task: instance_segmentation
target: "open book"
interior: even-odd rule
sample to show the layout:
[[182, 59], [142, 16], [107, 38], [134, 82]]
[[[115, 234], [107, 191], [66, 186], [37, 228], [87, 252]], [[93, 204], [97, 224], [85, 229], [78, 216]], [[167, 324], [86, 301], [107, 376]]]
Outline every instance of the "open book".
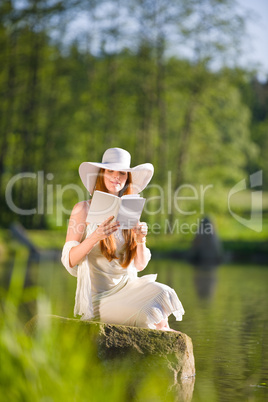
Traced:
[[119, 221], [121, 229], [129, 229], [134, 227], [138, 223], [145, 203], [145, 199], [136, 194], [125, 195], [121, 197], [116, 196], [112, 194], [95, 190], [93, 194], [89, 211], [87, 217], [86, 221], [90, 223], [94, 223], [99, 224], [111, 216], [114, 216], [114, 220]]

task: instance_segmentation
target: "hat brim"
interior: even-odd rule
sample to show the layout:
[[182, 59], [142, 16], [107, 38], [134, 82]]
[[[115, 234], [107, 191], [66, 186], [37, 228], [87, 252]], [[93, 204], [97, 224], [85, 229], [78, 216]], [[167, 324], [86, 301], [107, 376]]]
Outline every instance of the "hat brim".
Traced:
[[154, 172], [154, 168], [152, 164], [148, 163], [142, 164], [132, 168], [127, 168], [117, 163], [103, 163], [87, 162], [83, 162], [79, 167], [79, 174], [82, 181], [84, 185], [91, 195], [92, 195], [95, 186], [98, 173], [101, 168], [106, 169], [118, 171], [132, 172], [133, 189], [133, 193], [136, 194], [140, 193], [148, 184], [152, 177]]

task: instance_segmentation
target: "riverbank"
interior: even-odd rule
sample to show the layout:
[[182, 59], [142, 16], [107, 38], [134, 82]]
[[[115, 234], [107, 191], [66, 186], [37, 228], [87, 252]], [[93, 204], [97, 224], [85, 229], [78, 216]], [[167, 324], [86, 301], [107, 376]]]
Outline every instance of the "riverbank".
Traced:
[[[268, 264], [268, 235], [256, 233], [253, 238], [248, 236], [248, 229], [233, 238], [229, 238], [227, 231], [219, 241], [222, 254], [222, 261], [226, 263], [231, 262], [236, 262], [262, 264]], [[189, 237], [173, 234], [161, 234], [148, 236], [147, 244], [151, 251], [154, 258], [165, 258], [189, 260], [190, 256], [190, 252], [194, 236]], [[50, 249], [57, 250], [59, 254], [65, 241], [66, 232], [53, 230], [27, 230], [27, 235], [34, 245], [42, 250], [46, 250]], [[18, 248], [23, 247], [13, 237], [11, 233], [8, 229], [0, 229], [0, 262], [10, 258]]]
[[[268, 265], [268, 241], [253, 242], [247, 241], [221, 241], [221, 254], [220, 263], [238, 263], [264, 265]], [[185, 243], [184, 247], [171, 248], [167, 248], [163, 250], [152, 247], [150, 249], [152, 253], [153, 258], [159, 258], [178, 259], [186, 261], [191, 261], [191, 244], [188, 244], [187, 248]]]

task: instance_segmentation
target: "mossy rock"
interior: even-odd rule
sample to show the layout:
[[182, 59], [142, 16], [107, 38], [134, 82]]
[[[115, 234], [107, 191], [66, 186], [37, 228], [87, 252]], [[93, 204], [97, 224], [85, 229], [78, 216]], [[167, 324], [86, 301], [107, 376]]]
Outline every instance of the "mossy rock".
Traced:
[[75, 331], [78, 337], [80, 342], [86, 341], [96, 345], [97, 353], [101, 361], [108, 362], [115, 364], [121, 364], [123, 359], [130, 359], [136, 366], [139, 362], [150, 365], [161, 365], [165, 364], [171, 372], [172, 377], [174, 380], [173, 384], [181, 383], [181, 380], [195, 377], [195, 368], [192, 341], [186, 334], [179, 332], [153, 330], [151, 329], [101, 323], [93, 321], [84, 321], [52, 315], [40, 316], [42, 315], [36, 315], [24, 326], [27, 334], [32, 335], [36, 334], [40, 328], [47, 326], [47, 328], [56, 327], [69, 331]]

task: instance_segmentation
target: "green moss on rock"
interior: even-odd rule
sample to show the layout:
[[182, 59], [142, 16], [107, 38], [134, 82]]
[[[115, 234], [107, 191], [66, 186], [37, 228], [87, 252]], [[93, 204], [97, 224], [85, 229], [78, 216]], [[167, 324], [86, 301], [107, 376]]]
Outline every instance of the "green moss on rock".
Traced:
[[151, 329], [100, 323], [93, 321], [84, 321], [51, 315], [47, 316], [35, 316], [26, 324], [25, 329], [29, 335], [33, 335], [37, 333], [40, 328], [46, 326], [48, 330], [52, 327], [57, 327], [70, 332], [74, 331], [80, 343], [84, 341], [89, 342], [96, 347], [97, 353], [101, 361], [109, 361], [115, 364], [122, 364], [122, 360], [129, 359], [137, 366], [137, 363], [142, 362], [151, 365], [159, 365], [166, 364], [172, 374], [175, 384], [182, 379], [194, 377], [195, 373], [194, 357], [193, 352], [192, 341], [186, 334], [179, 332], [153, 330]]

